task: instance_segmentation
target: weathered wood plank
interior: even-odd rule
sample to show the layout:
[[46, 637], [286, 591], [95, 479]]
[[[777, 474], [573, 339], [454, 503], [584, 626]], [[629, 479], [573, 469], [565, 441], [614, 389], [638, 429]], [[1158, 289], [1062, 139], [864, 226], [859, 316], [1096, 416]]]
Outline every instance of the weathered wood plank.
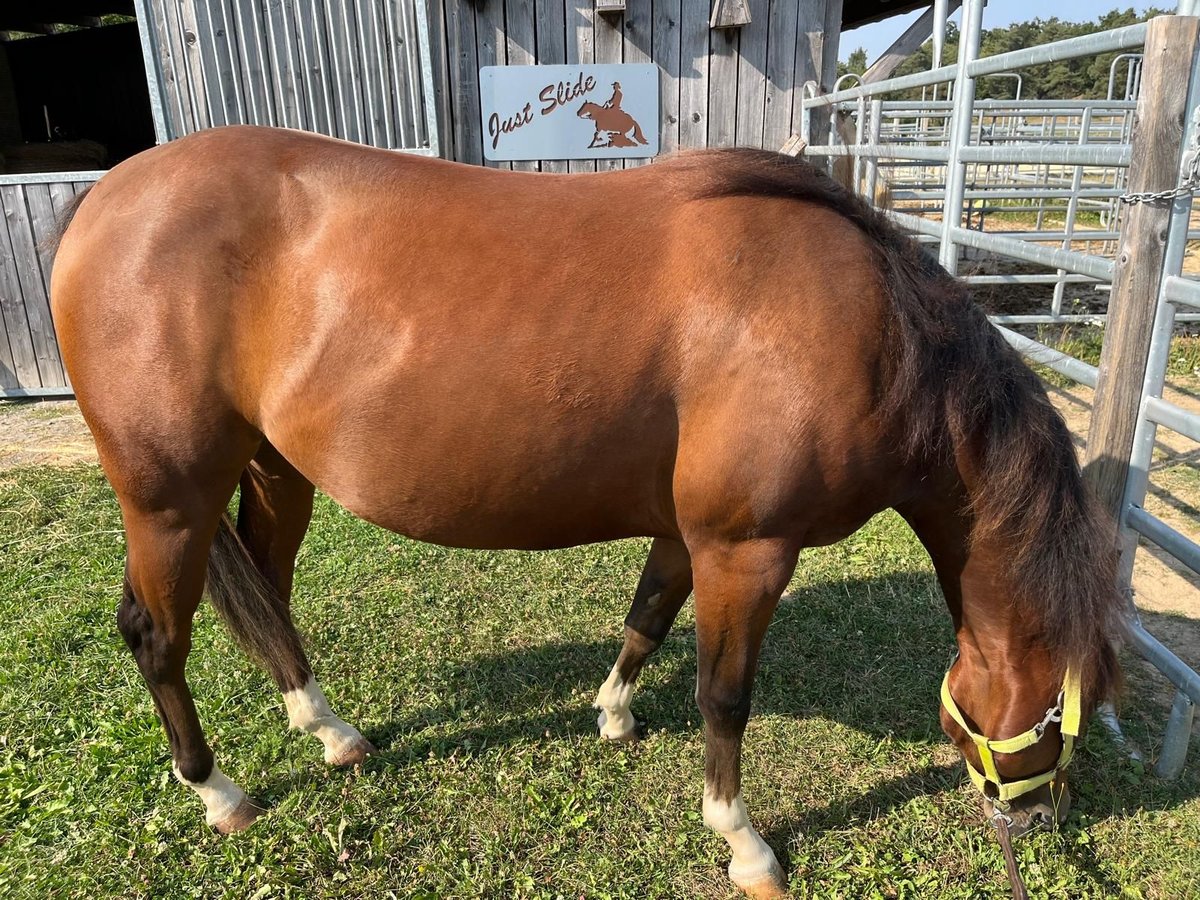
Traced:
[[[505, 0], [505, 37], [507, 65], [530, 65], [534, 63], [536, 45], [534, 19], [534, 0]], [[537, 171], [539, 167], [536, 160], [530, 161], [516, 161], [512, 163], [513, 170]]]
[[844, 0], [825, 0], [824, 20], [819, 54], [820, 64], [820, 82], [823, 90], [831, 90], [837, 76], [837, 68]]
[[[652, 0], [628, 0], [625, 13], [622, 18], [623, 42], [623, 63], [645, 64], [652, 62], [653, 18]], [[641, 166], [649, 162], [648, 158], [622, 160], [625, 169]], [[647, 129], [661, 126], [661, 109], [659, 121], [650, 126], [647, 122]]]
[[36, 388], [42, 385], [37, 358], [30, 332], [18, 267], [19, 263], [15, 256], [9, 236], [7, 225], [0, 228], [0, 314], [3, 318], [9, 351], [4, 358], [6, 365], [11, 365], [9, 377], [14, 382], [6, 387]]
[[[1085, 473], [1105, 507], [1119, 520], [1122, 513], [1132, 445], [1141, 404], [1141, 396], [1161, 279], [1166, 236], [1172, 207], [1170, 203], [1138, 203], [1126, 207], [1123, 216], [1087, 448]], [[1128, 189], [1132, 192], [1155, 192], [1175, 187], [1178, 182], [1188, 81], [1200, 44], [1200, 20], [1194, 17], [1166, 16], [1150, 20], [1144, 52], [1141, 88], [1134, 119]]]
[[53, 255], [46, 240], [55, 232], [57, 220], [48, 184], [29, 184], [24, 186], [24, 193], [29, 215], [29, 221], [31, 233], [40, 266], [43, 287], [46, 297], [49, 297], [50, 272]]
[[730, 147], [735, 145], [738, 110], [738, 80], [740, 33], [742, 28], [710, 29], [709, 91], [708, 110], [708, 147]]
[[660, 154], [672, 153], [679, 147], [680, 87], [680, 30], [681, 0], [653, 0], [652, 53], [654, 60], [660, 67]]
[[[792, 127], [796, 132], [800, 131], [802, 97], [804, 84], [809, 81], [820, 83], [822, 61], [823, 31], [825, 24], [825, 7], [820, 3], [801, 2], [798, 9], [796, 45], [793, 75], [793, 96]], [[811, 144], [827, 144], [827, 134], [814, 126]], [[819, 118], [814, 113], [814, 123]]]
[[[824, 23], [817, 44], [816, 55], [821, 91], [831, 90], [837, 78], [837, 58], [841, 31], [840, 27], [843, 5], [843, 0], [826, 0]], [[828, 134], [831, 122], [829, 107], [822, 107], [815, 112], [813, 117], [814, 127], [814, 144], [829, 142]], [[820, 141], [816, 139], [816, 135], [825, 135]]]
[[168, 122], [168, 132], [173, 137], [181, 136], [195, 130], [186, 71], [186, 63], [181, 29], [178, 24], [177, 0], [153, 0], [149, 5], [152, 27], [157, 39], [158, 57], [165, 94], [164, 107]]
[[748, 0], [752, 17], [750, 24], [738, 29], [740, 35], [738, 69], [735, 143], [739, 146], [760, 147], [763, 141], [765, 108], [768, 30], [768, 0]]
[[4, 270], [11, 266], [11, 262], [3, 258], [0, 262], [0, 390], [12, 390], [21, 387], [17, 374], [11, 349], [9, 336], [3, 312], [3, 297], [6, 279]]
[[[446, 12], [447, 0], [429, 0], [428, 6], [435, 103], [438, 125], [438, 138], [443, 154], [451, 154], [453, 146], [451, 100], [449, 67], [450, 67]], [[459, 0], [450, 0], [451, 6]]]
[[797, 44], [797, 25], [799, 0], [769, 0], [769, 27], [765, 75], [763, 147], [774, 150], [781, 148], [799, 126], [793, 125], [793, 97]]
[[[390, 30], [389, 48], [394, 84], [390, 91], [395, 108], [398, 133], [407, 147], [421, 146], [427, 137], [423, 115], [422, 92], [416, 19], [412, 0], [384, 0], [388, 14], [388, 26]], [[435, 22], [430, 19], [431, 41]]]
[[170, 37], [170, 45], [179, 89], [184, 94], [183, 120], [189, 133], [209, 125], [211, 118], [206, 87], [203, 77], [198, 25], [192, 4], [178, 0], [155, 0], [156, 8], [161, 5], [166, 29]]
[[35, 354], [41, 387], [65, 386], [65, 381], [49, 309], [46, 283], [43, 278], [30, 214], [26, 203], [24, 185], [0, 185], [0, 203], [3, 209], [11, 256], [15, 264], [29, 332]]
[[[506, 64], [506, 47], [503, 0], [478, 0], [476, 7], [477, 66], [502, 65]], [[497, 168], [512, 169], [512, 163], [491, 161], [484, 158], [484, 165]], [[478, 117], [479, 106], [477, 101], [475, 109]]]
[[679, 147], [684, 148], [697, 148], [705, 146], [708, 138], [709, 92], [709, 0], [682, 0], [680, 26], [680, 68]]
[[[624, 38], [620, 16], [596, 15], [594, 20], [595, 60], [596, 64], [622, 63], [623, 59]], [[598, 171], [621, 169], [623, 164], [621, 159], [597, 159], [596, 166]], [[611, 88], [605, 84], [596, 88], [602, 94], [598, 102], [603, 103], [608, 98], [605, 92]]]
[[482, 131], [480, 119], [480, 97], [478, 77], [476, 24], [472, 5], [460, 2], [449, 2], [446, 7], [448, 48], [450, 67], [453, 119], [452, 124], [453, 158], [466, 163], [479, 164], [483, 161]]
[[232, 123], [228, 113], [228, 100], [227, 83], [217, 59], [217, 35], [222, 33], [219, 23], [214, 23], [209, 1], [200, 0], [200, 2], [186, 3], [182, 8], [186, 16], [190, 17], [190, 25], [194, 25], [195, 41], [191, 45], [195, 52], [195, 77], [205, 85], [205, 97], [209, 128]]
[[91, 185], [82, 185], [78, 183], [62, 182], [54, 182], [49, 185], [49, 191], [56, 222], [63, 214], [66, 208], [72, 201], [78, 192]]
[[[590, 64], [595, 62], [594, 23], [596, 16], [593, 4], [584, 0], [564, 0], [566, 21], [566, 54], [568, 63]], [[570, 160], [568, 166], [569, 172], [587, 172], [596, 170], [596, 163], [591, 160]]]
[[[554, 65], [566, 63], [565, 15], [564, 0], [535, 0], [535, 19], [537, 26], [536, 41], [536, 60], [539, 64]], [[568, 171], [568, 163], [564, 160], [545, 160], [541, 162], [541, 172], [563, 173]]]

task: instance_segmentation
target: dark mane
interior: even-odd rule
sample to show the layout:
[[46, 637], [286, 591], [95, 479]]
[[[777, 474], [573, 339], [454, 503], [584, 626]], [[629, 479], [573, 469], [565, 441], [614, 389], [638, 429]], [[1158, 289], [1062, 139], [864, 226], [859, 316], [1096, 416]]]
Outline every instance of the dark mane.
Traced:
[[807, 162], [771, 152], [738, 150], [689, 154], [709, 176], [698, 197], [763, 196], [790, 198], [834, 210], [863, 231], [876, 248], [876, 264], [895, 313], [885, 325], [888, 357], [883, 412], [903, 427], [903, 450], [910, 459], [947, 460], [957, 447], [969, 447], [980, 470], [979, 488], [971, 499], [972, 539], [1001, 536], [1009, 545], [1019, 602], [1032, 619], [1041, 623], [1042, 636], [1055, 658], [1076, 668], [1101, 698], [1115, 690], [1118, 671], [1110, 643], [1120, 627], [1123, 600], [1117, 590], [1115, 528], [1084, 483], [1067, 427], [1051, 404], [1040, 381], [991, 324], [961, 282], [951, 277], [930, 255], [879, 212]]

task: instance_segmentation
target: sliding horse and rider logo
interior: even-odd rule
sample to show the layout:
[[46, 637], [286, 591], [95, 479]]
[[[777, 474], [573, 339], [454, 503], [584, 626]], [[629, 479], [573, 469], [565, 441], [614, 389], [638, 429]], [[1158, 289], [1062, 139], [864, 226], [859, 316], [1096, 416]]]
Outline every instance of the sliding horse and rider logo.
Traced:
[[589, 101], [584, 103], [577, 114], [579, 118], [588, 119], [595, 123], [595, 132], [587, 149], [610, 147], [635, 147], [648, 144], [640, 125], [633, 117], [621, 107], [623, 97], [620, 82], [613, 82], [613, 95], [609, 101], [602, 105]]
[[659, 86], [657, 66], [637, 64], [579, 66], [493, 66], [480, 69], [482, 139], [485, 157], [490, 160], [611, 159], [650, 157], [658, 153]]

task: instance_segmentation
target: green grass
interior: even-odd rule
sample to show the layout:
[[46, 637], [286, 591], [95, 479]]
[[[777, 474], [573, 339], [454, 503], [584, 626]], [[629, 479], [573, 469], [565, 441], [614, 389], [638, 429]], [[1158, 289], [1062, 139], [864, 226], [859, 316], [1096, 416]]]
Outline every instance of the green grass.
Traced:
[[[1040, 326], [1037, 331], [1036, 340], [1094, 366], [1099, 364], [1103, 342], [1104, 328], [1096, 325], [1068, 325], [1058, 326]], [[1177, 334], [1172, 338], [1167, 367], [1167, 376], [1200, 376], [1200, 335]], [[1061, 387], [1073, 384], [1072, 380], [1045, 366], [1033, 365], [1039, 375], [1052, 384]]]
[[[241, 657], [206, 606], [201, 609], [188, 673], [221, 767], [273, 810], [246, 833], [222, 840], [205, 828], [200, 803], [170, 777], [166, 741], [113, 621], [124, 557], [118, 510], [98, 469], [24, 469], [0, 475], [0, 897], [466, 897], [661, 898], [730, 896], [724, 842], [701, 825], [703, 742], [692, 695], [695, 660], [689, 610], [645, 673], [634, 707], [652, 729], [638, 747], [607, 746], [598, 741], [590, 701], [618, 651], [620, 625], [645, 552], [641, 540], [544, 554], [458, 552], [412, 543], [365, 525], [322, 499], [301, 558], [295, 606], [316, 666], [336, 710], [383, 750], [358, 774], [327, 770], [315, 739], [286, 731], [282, 705], [268, 680]], [[896, 516], [885, 514], [839, 546], [806, 553], [767, 638], [744, 755], [745, 792], [753, 817], [784, 862], [796, 897], [1007, 898], [1002, 862], [937, 720], [936, 689], [952, 645], [949, 623], [922, 550]], [[1200, 891], [1200, 761], [1194, 751], [1183, 779], [1168, 785], [1123, 762], [1096, 728], [1074, 764], [1077, 805], [1064, 829], [1022, 841], [1017, 850], [1034, 896], [1179, 898]], [[1154, 682], [1133, 666], [1125, 719], [1130, 735], [1152, 751], [1166, 714]]]

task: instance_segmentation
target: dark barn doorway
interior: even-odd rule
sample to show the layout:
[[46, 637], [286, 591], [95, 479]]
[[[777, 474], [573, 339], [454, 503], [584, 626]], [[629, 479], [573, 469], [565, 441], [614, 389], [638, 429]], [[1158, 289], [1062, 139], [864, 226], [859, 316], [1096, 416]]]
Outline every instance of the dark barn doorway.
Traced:
[[107, 168], [155, 144], [155, 137], [145, 66], [132, 0], [25, 0], [0, 4], [0, 175], [100, 170]]

